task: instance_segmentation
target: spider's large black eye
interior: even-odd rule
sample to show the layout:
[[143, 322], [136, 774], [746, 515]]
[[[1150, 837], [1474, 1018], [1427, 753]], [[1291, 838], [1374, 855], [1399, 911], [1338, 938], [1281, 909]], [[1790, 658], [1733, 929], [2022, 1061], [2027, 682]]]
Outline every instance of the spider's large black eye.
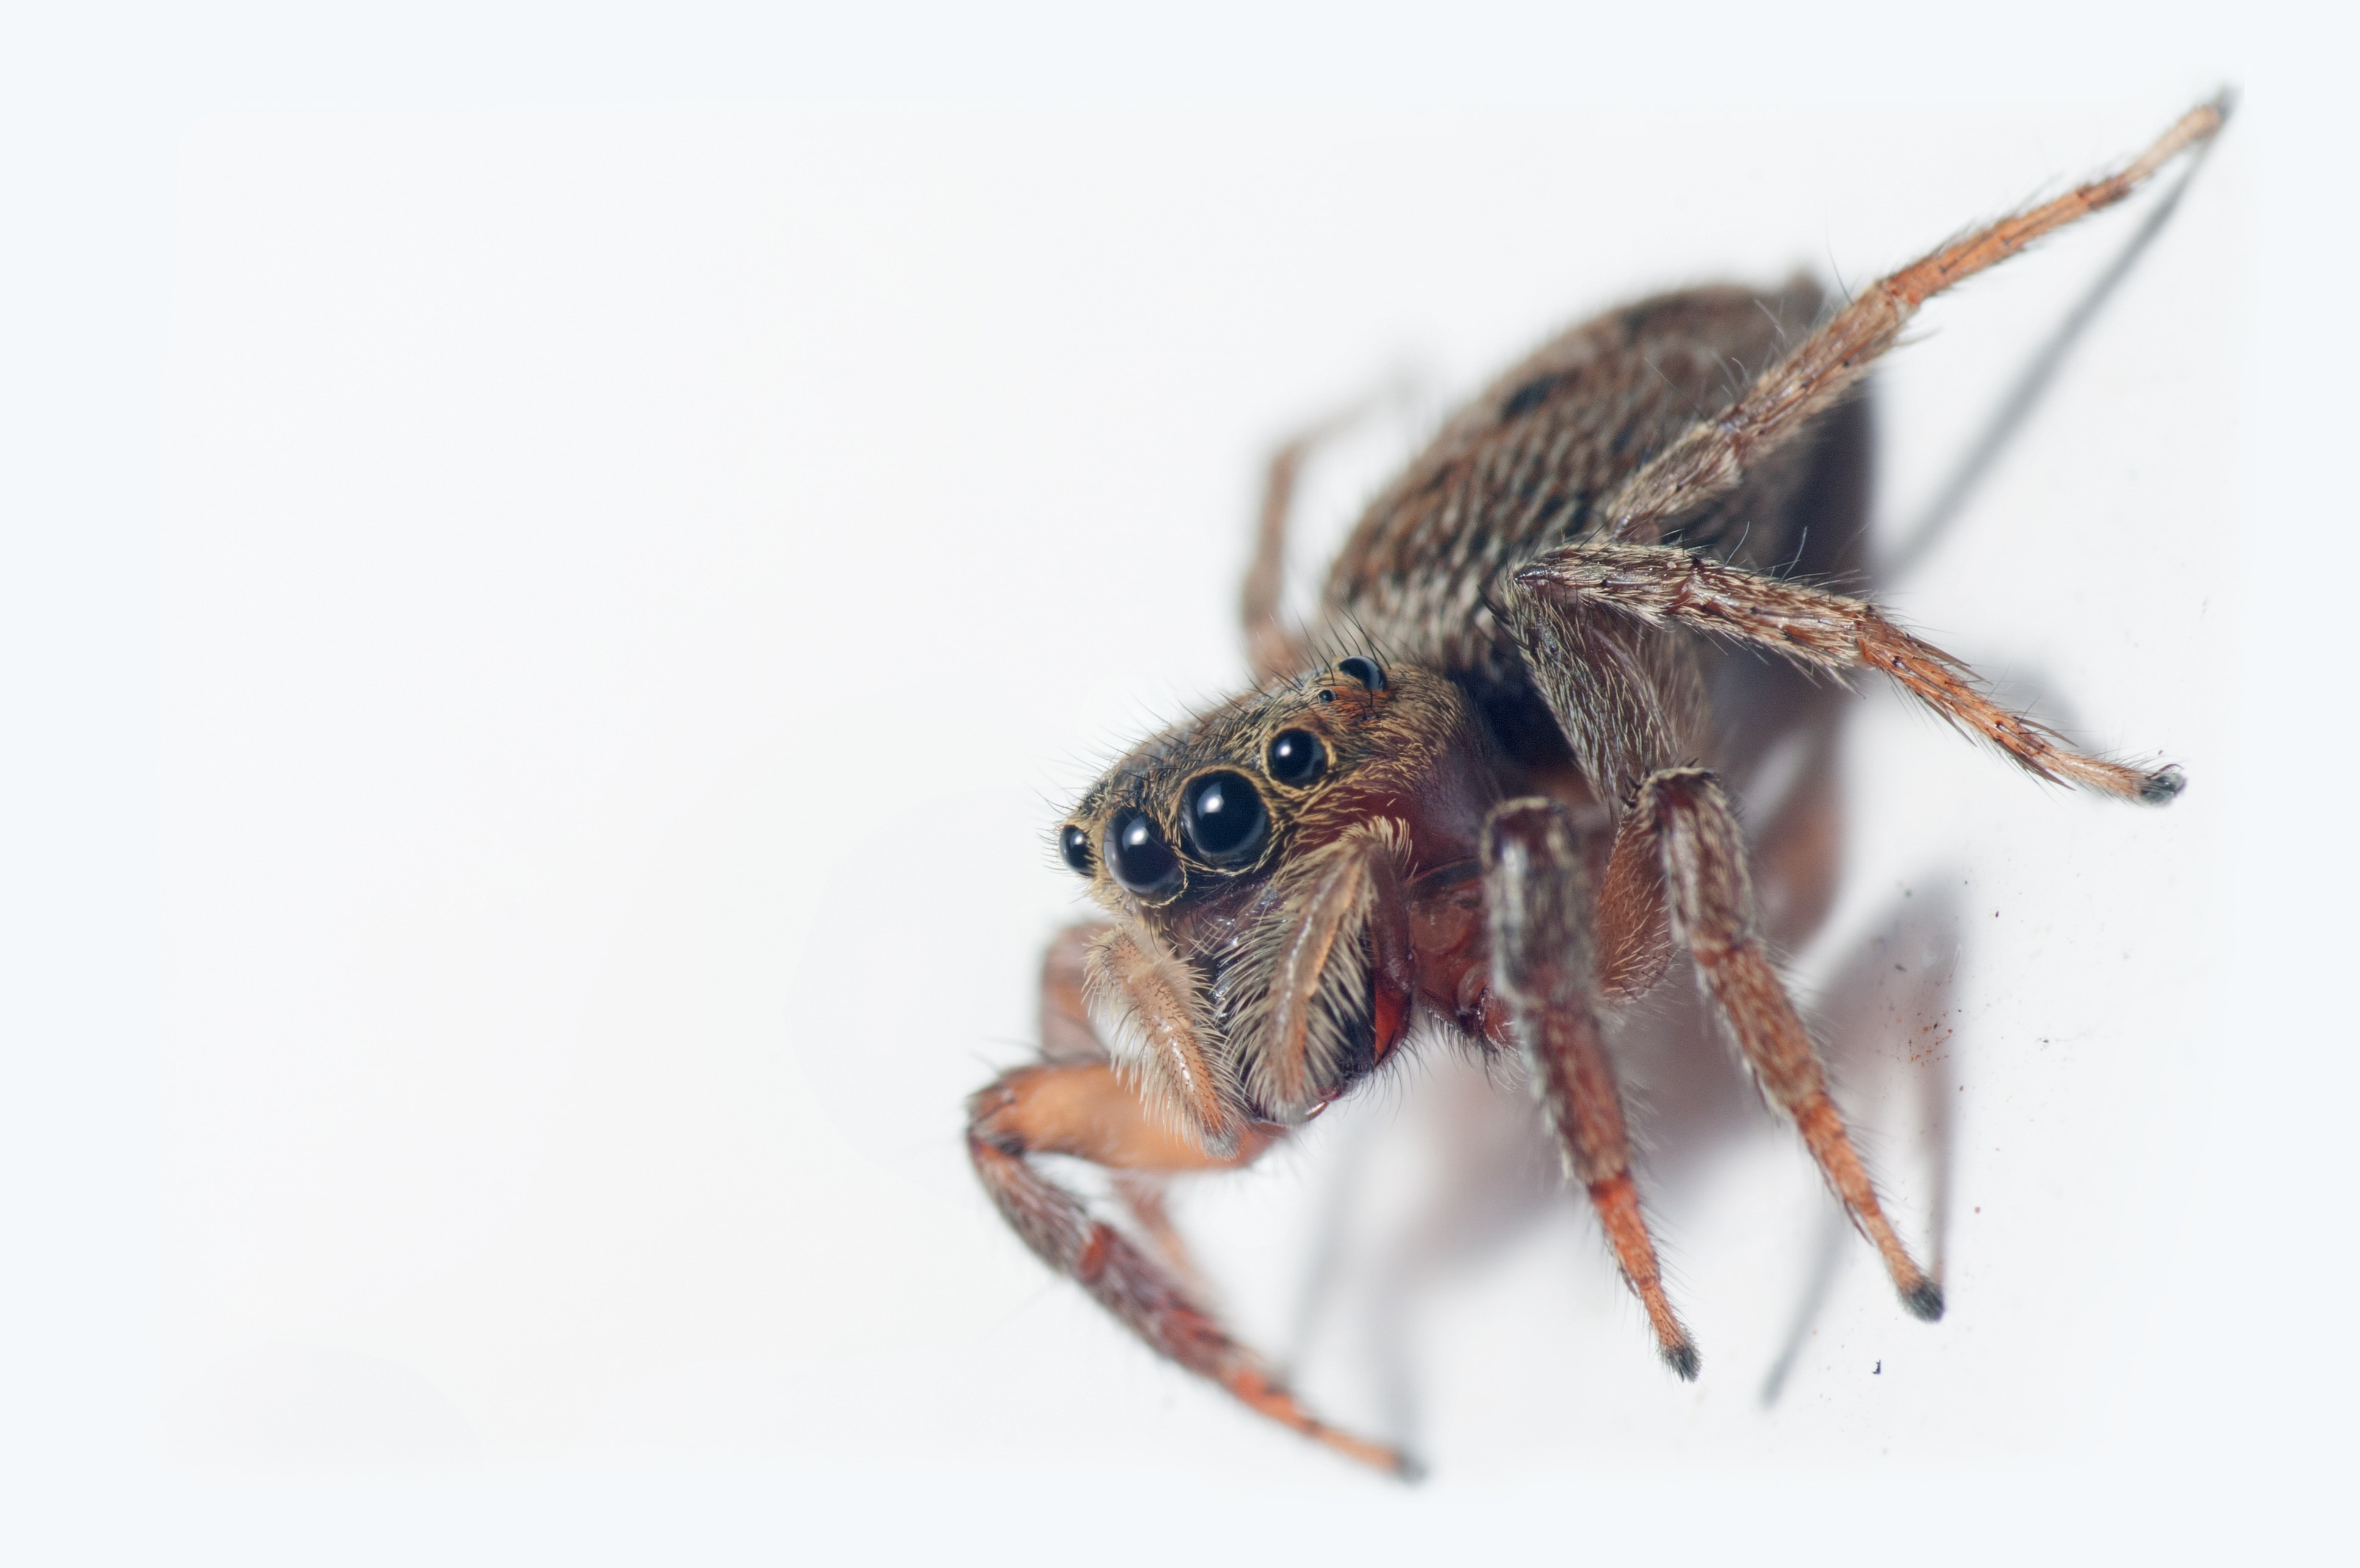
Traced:
[[1268, 811], [1250, 779], [1231, 770], [1205, 775], [1191, 783], [1185, 796], [1182, 824], [1191, 850], [1199, 858], [1217, 866], [1230, 867], [1249, 862], [1259, 851], [1268, 832]]
[[1294, 729], [1280, 733], [1271, 741], [1265, 758], [1266, 771], [1277, 783], [1296, 788], [1309, 785], [1324, 773], [1328, 760], [1325, 746], [1317, 735], [1306, 730]]
[[1385, 676], [1376, 662], [1366, 658], [1355, 656], [1340, 660], [1337, 667], [1339, 673], [1355, 681], [1367, 690], [1372, 691], [1383, 690], [1387, 684]]
[[1093, 873], [1093, 858], [1087, 836], [1082, 828], [1069, 824], [1063, 829], [1059, 836], [1060, 852], [1065, 864], [1079, 876], [1087, 877]]
[[1118, 812], [1109, 823], [1103, 841], [1106, 862], [1116, 880], [1130, 892], [1143, 898], [1163, 898], [1177, 890], [1183, 877], [1177, 857], [1152, 819], [1133, 808]]

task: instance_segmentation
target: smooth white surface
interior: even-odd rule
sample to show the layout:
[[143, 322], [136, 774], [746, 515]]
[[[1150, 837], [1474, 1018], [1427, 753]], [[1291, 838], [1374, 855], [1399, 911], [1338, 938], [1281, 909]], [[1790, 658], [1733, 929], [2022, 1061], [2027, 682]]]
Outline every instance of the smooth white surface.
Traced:
[[[1775, 1407], [1759, 1399], [1823, 1243], [1825, 1203], [1801, 1155], [1765, 1119], [1701, 1142], [1659, 1138], [1650, 1194], [1708, 1371], [1692, 1390], [1662, 1375], [1585, 1219], [1564, 1208], [1446, 1277], [1414, 1313], [1408, 1385], [1433, 1484], [1405, 1496], [1349, 1475], [1154, 1364], [999, 1230], [956, 1158], [957, 1097], [1022, 1050], [1039, 941], [1071, 907], [1041, 832], [1104, 752], [1234, 676], [1229, 610], [1257, 455], [1289, 423], [1408, 366], [1432, 399], [1458, 393], [1553, 325], [1645, 287], [1808, 266], [1858, 280], [1961, 224], [2135, 147], [2211, 80], [2166, 71], [2056, 106], [1963, 107], [1966, 64], [1931, 60], [1950, 107], [1769, 110], [1622, 82], [1615, 108], [691, 110], [222, 114], [176, 120], [158, 400], [121, 439], [161, 441], [160, 1046], [74, 1093], [154, 1179], [154, 1221], [45, 1150], [66, 1117], [14, 1141], [31, 1235], [133, 1255], [81, 1323], [28, 1290], [19, 1383], [76, 1403], [39, 1347], [93, 1335], [80, 1416], [12, 1422], [43, 1539], [124, 1558], [239, 1542], [318, 1555], [750, 1554], [784, 1544], [851, 1558], [923, 1541], [1032, 1556], [1040, 1508], [1128, 1554], [1195, 1555], [1233, 1536], [1384, 1559], [1459, 1547], [1735, 1543], [1774, 1557], [1812, 1528], [1925, 1543], [2268, 1519], [2287, 1469], [2333, 1455], [2349, 1355], [2300, 1302], [2339, 1300], [2341, 1221], [2323, 1160], [2345, 1022], [2311, 1007], [2301, 953], [2349, 920], [2280, 871], [2276, 833], [2279, 770], [2349, 743], [2281, 720], [2305, 688], [2276, 576], [2246, 577], [2248, 541], [2288, 530], [2333, 560], [2338, 501], [2241, 444], [2284, 441], [2294, 372], [2252, 251], [2282, 257], [2295, 136], [2256, 102], [1939, 552], [1890, 596], [1908, 616], [2097, 743], [2180, 758], [2196, 783], [2165, 813], [2045, 793], [1878, 693], [1851, 728], [1852, 870], [1827, 941], [1799, 965], [1823, 989], [1908, 897], [1953, 898], [1959, 969], [1939, 1019], [1913, 1018], [1846, 1078], [1910, 1235], [1928, 1229], [1927, 1085], [1957, 1098], [1944, 1324], [1907, 1320], [1853, 1239]], [[2018, 366], [2137, 221], [2120, 213], [1937, 307], [1882, 384], [1881, 523], [1912, 517]], [[1190, 1209], [1258, 1337], [1288, 1349], [1306, 1236], [1371, 1126], [1411, 1183], [1437, 1072]], [[1362, 1421], [1400, 1409], [1367, 1368], [1369, 1275], [1349, 1270], [1303, 1380]], [[1316, 480], [1313, 525], [1333, 532], [1407, 436], [1378, 430]]]

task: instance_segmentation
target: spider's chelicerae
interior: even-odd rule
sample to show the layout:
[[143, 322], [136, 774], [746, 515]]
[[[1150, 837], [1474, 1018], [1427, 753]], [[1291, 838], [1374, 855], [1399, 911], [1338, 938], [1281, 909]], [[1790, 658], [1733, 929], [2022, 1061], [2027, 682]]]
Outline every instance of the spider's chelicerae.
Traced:
[[[1407, 1457], [1316, 1418], [1201, 1302], [1154, 1182], [1164, 1173], [1241, 1167], [1372, 1074], [1424, 1018], [1483, 1051], [1517, 1053], [1668, 1364], [1693, 1378], [1699, 1354], [1666, 1293], [1631, 1172], [1630, 1137], [1601, 1020], [1654, 988], [1679, 949], [1768, 1099], [1793, 1125], [1913, 1314], [1939, 1319], [1943, 1291], [1896, 1236], [1828, 1091], [1822, 1064], [1775, 967], [1749, 863], [1827, 826], [1778, 814], [1749, 851], [1716, 772], [1751, 762], [1796, 713], [1721, 677], [1732, 644], [1818, 673], [1876, 670], [2035, 776], [2153, 804], [2180, 791], [2180, 771], [2103, 761], [1992, 699], [1965, 666], [1827, 583], [1856, 530], [1811, 525], [1842, 504], [1844, 451], [1861, 437], [1846, 398], [1926, 299], [2129, 192], [2223, 125], [2226, 101], [2193, 109], [2124, 169], [1952, 241], [1824, 315], [1817, 287], [1696, 289], [1641, 301], [1571, 329], [1497, 379], [1370, 504], [1329, 572], [1314, 625], [1294, 630], [1278, 613], [1287, 504], [1309, 436], [1275, 457], [1241, 604], [1255, 685], [1141, 746], [1093, 785], [1057, 831], [1061, 856], [1112, 919], [1067, 929], [1046, 954], [1041, 1060], [1001, 1075], [970, 1101], [969, 1153], [995, 1204], [1026, 1243], [1161, 1353], [1268, 1416], [1369, 1464], [1407, 1474]], [[1040, 1155], [1074, 1156], [1114, 1171], [1122, 1215], [1103, 1218], [1035, 1163]], [[1733, 387], [1730, 365], [1762, 367]]]

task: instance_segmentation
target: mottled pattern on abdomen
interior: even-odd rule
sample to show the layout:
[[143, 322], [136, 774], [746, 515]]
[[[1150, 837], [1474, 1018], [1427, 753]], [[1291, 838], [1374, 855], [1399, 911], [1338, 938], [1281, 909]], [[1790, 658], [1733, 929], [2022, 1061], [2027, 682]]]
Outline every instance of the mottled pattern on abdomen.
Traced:
[[[1773, 294], [1724, 286], [1666, 294], [1612, 310], [1564, 332], [1498, 380], [1447, 424], [1408, 469], [1372, 501], [1338, 554], [1324, 588], [1319, 631], [1333, 636], [1361, 629], [1389, 653], [1450, 673], [1498, 679], [1514, 660], [1484, 600], [1504, 572], [1591, 528], [1593, 510], [1613, 487], [1698, 419], [1721, 414], [1766, 365], [1809, 332], [1822, 307], [1819, 287], [1801, 278]], [[1680, 521], [1666, 541], [1691, 544], [1733, 562], [1765, 570], [1786, 559], [1797, 527], [1790, 503], [1809, 461], [1810, 441], [1797, 441], [1753, 474], [1740, 489]]]

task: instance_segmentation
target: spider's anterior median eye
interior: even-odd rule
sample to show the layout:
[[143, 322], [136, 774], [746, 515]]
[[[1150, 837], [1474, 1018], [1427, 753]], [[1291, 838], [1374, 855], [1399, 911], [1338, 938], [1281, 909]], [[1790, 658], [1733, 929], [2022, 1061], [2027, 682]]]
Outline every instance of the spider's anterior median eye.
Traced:
[[1059, 838], [1060, 851], [1065, 863], [1078, 875], [1089, 877], [1093, 870], [1093, 859], [1087, 835], [1082, 828], [1069, 824], [1063, 829]]
[[1130, 809], [1117, 813], [1109, 824], [1103, 843], [1107, 865], [1117, 881], [1131, 893], [1145, 898], [1163, 898], [1175, 891], [1183, 879], [1179, 860], [1153, 820], [1140, 811]]
[[1295, 729], [1283, 732], [1271, 741], [1266, 756], [1266, 770], [1274, 780], [1283, 785], [1298, 788], [1311, 784], [1325, 772], [1328, 761], [1327, 750], [1317, 736], [1307, 730]]
[[1383, 690], [1387, 684], [1385, 676], [1378, 664], [1370, 659], [1355, 656], [1340, 660], [1337, 667], [1339, 673], [1355, 681], [1367, 690], [1372, 691]]
[[1240, 773], [1223, 771], [1207, 775], [1194, 781], [1186, 791], [1183, 822], [1189, 847], [1200, 859], [1218, 866], [1235, 866], [1250, 861], [1260, 850], [1268, 832], [1269, 813], [1251, 782]]

